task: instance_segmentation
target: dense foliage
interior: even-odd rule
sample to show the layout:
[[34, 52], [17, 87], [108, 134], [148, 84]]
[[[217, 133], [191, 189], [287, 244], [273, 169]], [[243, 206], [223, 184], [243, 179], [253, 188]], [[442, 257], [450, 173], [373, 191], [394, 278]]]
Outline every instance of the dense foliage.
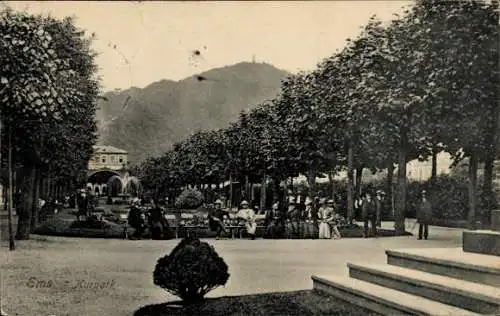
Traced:
[[224, 261], [208, 243], [202, 242], [198, 239], [189, 237], [184, 239], [174, 248], [170, 254], [163, 257], [158, 260], [153, 274], [154, 284], [179, 297], [186, 303], [191, 303], [203, 299], [204, 295], [219, 286], [225, 285], [229, 277], [228, 266]]
[[[96, 139], [96, 129], [95, 114], [99, 88], [96, 75], [95, 54], [90, 48], [92, 37], [76, 27], [71, 17], [61, 20], [50, 17], [13, 11], [6, 9], [0, 12], [0, 63], [2, 70], [0, 77], [0, 109], [3, 126], [2, 135], [2, 157], [6, 157], [8, 147], [12, 149], [14, 170], [18, 176], [13, 189], [21, 194], [17, 210], [19, 217], [17, 237], [21, 239], [29, 238], [29, 232], [35, 228], [38, 210], [38, 203], [34, 203], [40, 195], [53, 198], [60, 198], [64, 192], [82, 183], [85, 179], [84, 172]], [[3, 180], [5, 185], [7, 159], [2, 159]]]
[[[218, 142], [212, 147], [213, 134], [201, 131], [178, 144], [162, 158], [142, 164], [141, 176], [151, 180], [151, 174], [164, 174], [164, 179], [174, 186], [211, 183], [218, 184], [229, 179], [236, 180], [245, 185], [271, 180], [277, 185], [289, 177], [303, 174], [308, 177], [309, 195], [316, 195], [315, 176], [327, 174], [331, 179], [339, 170], [348, 170], [347, 195], [348, 218], [353, 216], [353, 196], [360, 191], [361, 177], [364, 169], [389, 171], [385, 191], [395, 192], [395, 230], [403, 234], [408, 202], [406, 163], [414, 159], [436, 159], [437, 152], [444, 150], [450, 153], [456, 164], [466, 158], [469, 164], [468, 185], [468, 220], [472, 227], [476, 221], [478, 179], [477, 172], [479, 163], [485, 163], [485, 172], [481, 207], [492, 209], [495, 201], [492, 188], [493, 162], [495, 158], [499, 116], [498, 91], [499, 82], [498, 65], [499, 15], [498, 2], [419, 0], [389, 24], [384, 24], [375, 17], [370, 19], [358, 37], [348, 41], [344, 49], [319, 63], [316, 69], [288, 77], [282, 83], [281, 92], [276, 98], [240, 115], [240, 119], [224, 131], [215, 131]], [[395, 191], [392, 178], [394, 169], [398, 171]], [[146, 185], [158, 190], [158, 184], [153, 181], [147, 181]], [[431, 184], [435, 184], [437, 171], [434, 166]], [[206, 163], [192, 163], [199, 160]]]
[[204, 201], [204, 197], [203, 195], [198, 189], [194, 188], [188, 188], [184, 190], [180, 194], [175, 201], [175, 206], [179, 208], [194, 209], [200, 207]]

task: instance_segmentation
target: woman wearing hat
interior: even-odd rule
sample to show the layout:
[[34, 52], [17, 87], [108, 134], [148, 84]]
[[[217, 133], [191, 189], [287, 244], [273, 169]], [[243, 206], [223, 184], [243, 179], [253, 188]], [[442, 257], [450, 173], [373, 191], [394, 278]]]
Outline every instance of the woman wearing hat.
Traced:
[[318, 212], [319, 228], [319, 238], [322, 239], [330, 239], [331, 237], [331, 228], [329, 224], [333, 219], [333, 216], [332, 209], [326, 206], [325, 203], [326, 203], [325, 199], [321, 199], [319, 203], [320, 203], [320, 207]]
[[296, 201], [294, 197], [290, 197], [292, 198], [289, 198], [287, 214], [286, 215], [287, 220], [286, 221], [286, 234], [287, 238], [297, 238], [298, 236], [299, 227], [300, 221], [300, 213], [296, 205]]
[[305, 202], [305, 209], [303, 213], [304, 225], [304, 237], [310, 239], [316, 239], [318, 236], [319, 232], [318, 232], [316, 219], [317, 217], [317, 213], [313, 204], [313, 200], [312, 199], [308, 197]]
[[247, 232], [252, 240], [254, 240], [255, 239], [256, 227], [257, 226], [255, 221], [256, 217], [255, 212], [249, 207], [249, 203], [245, 200], [241, 202], [241, 209], [237, 212], [237, 217], [244, 220], [245, 221], [245, 225]]
[[338, 239], [342, 237], [341, 236], [339, 229], [338, 231], [338, 225], [341, 219], [340, 214], [337, 213], [335, 209], [335, 203], [333, 199], [331, 199], [327, 201], [327, 207], [332, 215], [332, 221], [328, 224], [330, 224], [334, 239]]

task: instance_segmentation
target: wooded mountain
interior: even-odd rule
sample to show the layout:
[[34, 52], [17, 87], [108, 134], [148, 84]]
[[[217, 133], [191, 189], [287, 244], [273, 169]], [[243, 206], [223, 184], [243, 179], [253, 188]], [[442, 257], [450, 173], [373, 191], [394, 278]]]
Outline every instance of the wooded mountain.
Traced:
[[197, 130], [224, 128], [237, 119], [240, 111], [253, 108], [263, 101], [274, 98], [279, 92], [282, 78], [290, 74], [269, 64], [243, 62], [230, 66], [216, 68], [180, 81], [162, 80], [155, 82], [142, 89], [134, 87], [129, 89], [109, 92], [104, 94], [106, 100], [101, 101], [97, 115], [100, 136], [99, 144], [110, 145], [127, 150], [132, 164], [150, 156], [157, 156], [170, 149], [172, 144], [182, 139]]

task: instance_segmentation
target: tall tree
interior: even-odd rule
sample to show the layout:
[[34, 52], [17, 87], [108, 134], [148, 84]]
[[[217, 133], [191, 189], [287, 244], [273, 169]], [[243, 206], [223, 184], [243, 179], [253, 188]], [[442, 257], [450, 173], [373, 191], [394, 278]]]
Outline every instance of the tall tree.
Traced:
[[[50, 160], [50, 156], [43, 153], [57, 151], [61, 149], [48, 144], [73, 144], [73, 151], [81, 139], [89, 138], [79, 145], [87, 144], [78, 149], [85, 153], [90, 151], [96, 133], [79, 134], [95, 130], [94, 116], [98, 87], [95, 75], [94, 54], [90, 51], [89, 40], [82, 31], [76, 28], [71, 19], [59, 20], [49, 17], [19, 13], [7, 9], [1, 12], [0, 21], [0, 32], [3, 36], [0, 40], [2, 54], [0, 59], [3, 69], [0, 80], [0, 95], [3, 119], [13, 129], [13, 140], [16, 150], [15, 156], [22, 165], [21, 179], [23, 198], [18, 211], [19, 217], [17, 239], [29, 239], [32, 211], [37, 209], [34, 205], [36, 176], [42, 166], [52, 163], [58, 167], [64, 162]], [[73, 129], [73, 133], [68, 134], [64, 127], [76, 121], [83, 125], [85, 129]], [[88, 156], [84, 154], [79, 159], [80, 164], [72, 164], [73, 167], [83, 165]], [[73, 174], [63, 173], [68, 178]]]

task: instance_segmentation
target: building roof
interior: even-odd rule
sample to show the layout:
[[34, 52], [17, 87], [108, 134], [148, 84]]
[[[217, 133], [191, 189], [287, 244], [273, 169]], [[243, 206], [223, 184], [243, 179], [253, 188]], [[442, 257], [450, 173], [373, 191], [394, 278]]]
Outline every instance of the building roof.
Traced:
[[122, 154], [127, 154], [128, 152], [122, 149], [117, 148], [112, 146], [94, 146], [94, 153], [103, 153]]

